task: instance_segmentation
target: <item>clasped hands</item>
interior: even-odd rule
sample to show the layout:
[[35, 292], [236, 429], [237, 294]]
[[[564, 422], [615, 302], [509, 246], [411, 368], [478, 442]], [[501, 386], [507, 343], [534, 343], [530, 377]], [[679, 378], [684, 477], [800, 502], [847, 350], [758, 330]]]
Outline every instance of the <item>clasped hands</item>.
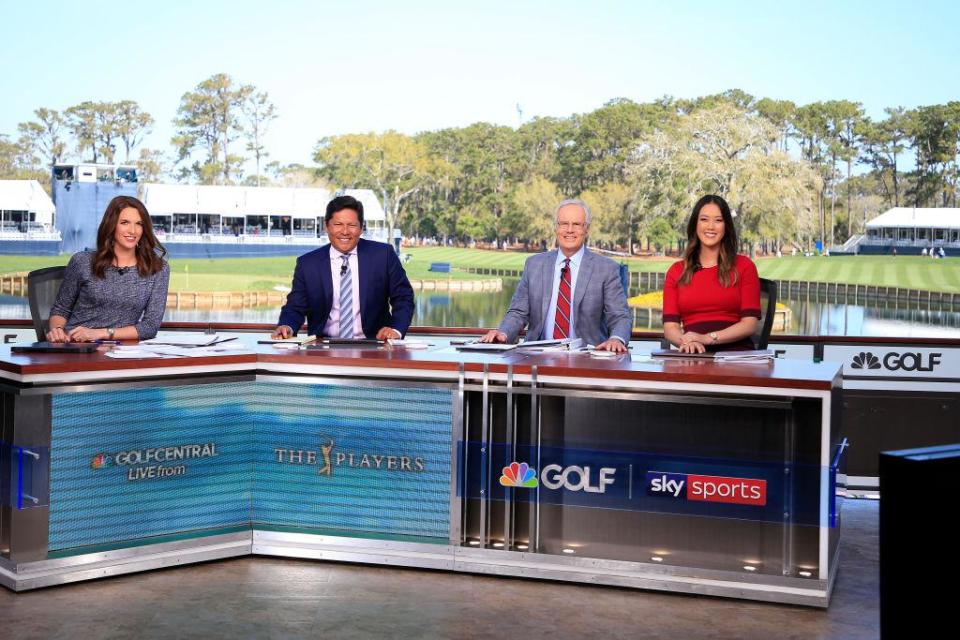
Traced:
[[[595, 347], [596, 350], [610, 351], [616, 353], [626, 353], [628, 348], [619, 340], [614, 338], [610, 338]], [[507, 343], [507, 335], [497, 329], [492, 329], [479, 339], [481, 343]]]
[[79, 342], [91, 342], [108, 338], [109, 334], [106, 329], [93, 329], [82, 326], [78, 326], [67, 332], [61, 327], [52, 328], [47, 332], [46, 337], [48, 342], [58, 343]]
[[681, 335], [678, 350], [682, 353], [704, 353], [706, 350], [706, 345], [712, 344], [712, 340], [707, 336], [694, 332], [687, 332]]

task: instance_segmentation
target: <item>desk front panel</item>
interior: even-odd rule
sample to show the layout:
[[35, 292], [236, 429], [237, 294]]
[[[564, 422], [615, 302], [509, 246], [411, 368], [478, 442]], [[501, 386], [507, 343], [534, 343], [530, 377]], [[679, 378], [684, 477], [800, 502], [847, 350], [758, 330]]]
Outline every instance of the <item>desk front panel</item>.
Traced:
[[491, 387], [486, 394], [487, 412], [482, 411], [485, 397], [482, 391], [468, 391], [464, 440], [458, 447], [462, 469], [460, 489], [464, 505], [463, 546], [599, 559], [783, 576], [820, 577], [826, 555], [822, 533], [837, 523], [838, 507], [829, 487], [836, 471], [821, 464], [824, 418], [821, 398], [628, 394], [567, 390], [532, 394]]
[[[36, 508], [49, 509], [48, 551], [52, 557], [256, 528], [448, 544], [451, 476], [451, 428], [455, 396], [449, 387], [371, 385], [360, 382], [329, 384], [313, 383], [227, 383], [54, 394], [52, 400], [49, 448], [35, 447], [36, 451], [49, 452], [49, 493]], [[10, 494], [43, 493], [15, 482]], [[40, 464], [32, 464], [38, 478], [45, 476]]]

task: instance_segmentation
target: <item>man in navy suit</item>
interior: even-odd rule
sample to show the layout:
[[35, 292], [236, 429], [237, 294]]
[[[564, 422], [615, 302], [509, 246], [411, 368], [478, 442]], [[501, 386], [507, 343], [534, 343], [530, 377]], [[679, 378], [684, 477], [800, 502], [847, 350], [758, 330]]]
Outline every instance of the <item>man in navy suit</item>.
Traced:
[[274, 339], [295, 336], [306, 316], [309, 335], [352, 339], [356, 338], [401, 339], [408, 329], [414, 313], [414, 291], [391, 245], [360, 239], [363, 229], [363, 204], [352, 196], [338, 196], [328, 203], [324, 220], [330, 243], [298, 258], [293, 277], [292, 289], [281, 311], [278, 325], [273, 333]]

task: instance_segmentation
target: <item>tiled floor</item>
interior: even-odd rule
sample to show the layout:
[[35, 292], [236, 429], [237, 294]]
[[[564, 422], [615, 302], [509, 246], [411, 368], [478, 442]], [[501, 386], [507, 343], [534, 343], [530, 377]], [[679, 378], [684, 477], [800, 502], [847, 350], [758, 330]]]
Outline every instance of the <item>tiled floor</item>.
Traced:
[[674, 640], [700, 638], [851, 639], [879, 637], [878, 502], [848, 499], [843, 506], [844, 534], [838, 582], [828, 610], [529, 580], [493, 578], [451, 573], [248, 557], [15, 594], [0, 588], [0, 639], [194, 638], [504, 638], [667, 638]]

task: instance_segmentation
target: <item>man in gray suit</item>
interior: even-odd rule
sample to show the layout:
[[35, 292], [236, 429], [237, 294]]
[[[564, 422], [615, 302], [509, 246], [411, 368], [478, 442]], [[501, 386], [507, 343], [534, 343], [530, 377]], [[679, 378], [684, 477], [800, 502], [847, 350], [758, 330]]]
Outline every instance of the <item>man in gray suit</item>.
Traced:
[[490, 331], [482, 338], [482, 342], [515, 342], [522, 327], [528, 326], [527, 339], [581, 338], [585, 344], [594, 344], [599, 349], [622, 353], [626, 352], [631, 332], [631, 319], [617, 264], [612, 260], [589, 251], [585, 246], [591, 219], [589, 208], [581, 200], [564, 200], [557, 208], [555, 217], [558, 249], [527, 258], [520, 283], [510, 303], [510, 307], [498, 328]]

